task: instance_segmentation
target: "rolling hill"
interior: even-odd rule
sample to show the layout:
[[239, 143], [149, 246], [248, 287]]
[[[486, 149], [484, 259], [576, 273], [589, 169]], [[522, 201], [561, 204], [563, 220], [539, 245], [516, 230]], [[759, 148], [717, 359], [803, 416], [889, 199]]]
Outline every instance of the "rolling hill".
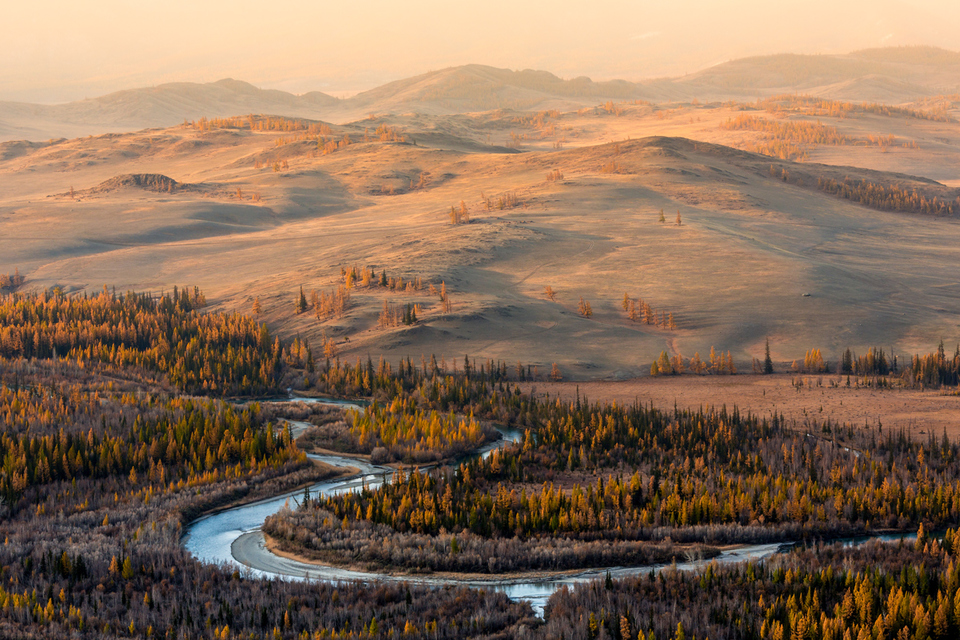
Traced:
[[620, 80], [596, 82], [588, 78], [562, 79], [546, 71], [501, 69], [480, 65], [468, 65], [439, 70], [392, 82], [342, 100], [317, 92], [297, 95], [275, 90], [263, 90], [238, 80], [227, 79], [208, 84], [178, 83], [122, 91], [97, 98], [57, 105], [46, 105], [0, 102], [0, 140], [40, 140], [168, 126], [202, 117], [226, 117], [252, 113], [298, 117], [343, 123], [359, 120], [373, 114], [404, 114], [444, 115], [505, 109], [524, 111], [555, 109], [567, 111], [611, 101], [704, 102], [731, 100], [748, 101], [777, 94], [800, 93], [832, 99], [899, 104], [931, 96], [960, 92], [960, 54], [935, 48], [906, 47], [860, 51], [845, 55], [821, 56], [784, 54], [734, 60], [684, 77], [635, 82]]

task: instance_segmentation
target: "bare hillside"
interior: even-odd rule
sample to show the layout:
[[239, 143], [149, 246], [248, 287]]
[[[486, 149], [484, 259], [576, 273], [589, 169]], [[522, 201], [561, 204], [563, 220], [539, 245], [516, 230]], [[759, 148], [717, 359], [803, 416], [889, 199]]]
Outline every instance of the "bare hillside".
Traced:
[[[289, 131], [250, 130], [248, 118], [204, 127], [187, 126], [36, 144], [6, 143], [0, 150], [0, 273], [22, 272], [27, 289], [58, 285], [68, 291], [97, 290], [105, 284], [151, 291], [195, 283], [221, 308], [248, 311], [259, 297], [262, 317], [284, 334], [330, 344], [341, 357], [476, 356], [560, 366], [565, 375], [581, 378], [630, 377], [644, 373], [659, 353], [706, 356], [712, 347], [748, 367], [769, 336], [775, 359], [795, 359], [814, 346], [833, 358], [841, 349], [880, 346], [906, 354], [960, 338], [954, 318], [960, 311], [960, 285], [953, 270], [960, 233], [956, 152], [960, 129], [951, 115], [935, 121], [900, 112], [851, 112], [835, 120], [844, 144], [809, 143], [806, 163], [750, 152], [763, 132], [720, 126], [742, 112], [735, 107], [626, 105], [621, 108], [549, 114], [499, 111], [469, 115], [384, 117], [333, 127], [312, 121], [273, 122]], [[352, 267], [375, 269], [376, 282], [357, 281], [338, 312], [318, 304], [334, 296]], [[770, 121], [815, 123], [822, 116], [747, 111]], [[895, 132], [896, 146], [869, 146], [865, 132]], [[322, 312], [296, 313], [295, 302], [301, 286]], [[415, 324], [394, 321], [408, 304], [418, 310]]]

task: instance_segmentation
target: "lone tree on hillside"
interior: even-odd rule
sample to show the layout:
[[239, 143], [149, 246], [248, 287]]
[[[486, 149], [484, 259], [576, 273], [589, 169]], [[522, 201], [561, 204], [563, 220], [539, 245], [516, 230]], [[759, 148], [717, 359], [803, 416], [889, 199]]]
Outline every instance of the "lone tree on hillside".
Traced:
[[578, 312], [584, 317], [588, 318], [592, 316], [592, 310], [591, 306], [589, 302], [584, 300], [582, 295], [579, 300], [578, 307]]
[[306, 311], [308, 307], [306, 298], [302, 286], [300, 288], [299, 296], [296, 307], [296, 313], [300, 314]]
[[262, 308], [259, 297], [258, 295], [253, 302], [252, 310], [255, 315], [260, 315], [262, 312]]
[[676, 222], [677, 226], [681, 226], [682, 224], [680, 210], [678, 209], [677, 213]]
[[665, 223], [665, 216], [664, 211], [662, 208], [660, 211], [659, 218], [659, 222], [661, 223]]
[[550, 380], [558, 382], [562, 380], [562, 375], [558, 366], [557, 363], [552, 363], [552, 369], [550, 375]]
[[763, 368], [763, 374], [770, 374], [774, 373], [773, 365], [770, 352], [769, 340], [768, 337], [766, 341], [765, 352], [765, 356]]

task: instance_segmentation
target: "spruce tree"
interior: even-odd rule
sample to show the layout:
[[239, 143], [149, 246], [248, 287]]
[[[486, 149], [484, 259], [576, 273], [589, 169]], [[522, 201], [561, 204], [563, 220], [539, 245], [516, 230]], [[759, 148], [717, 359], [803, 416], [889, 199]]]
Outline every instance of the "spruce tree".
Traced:
[[765, 349], [765, 356], [763, 370], [764, 374], [771, 374], [774, 372], [773, 365], [770, 353], [769, 339], [767, 339]]
[[307, 308], [307, 301], [302, 286], [301, 286], [297, 303], [296, 310], [298, 314], [305, 312]]

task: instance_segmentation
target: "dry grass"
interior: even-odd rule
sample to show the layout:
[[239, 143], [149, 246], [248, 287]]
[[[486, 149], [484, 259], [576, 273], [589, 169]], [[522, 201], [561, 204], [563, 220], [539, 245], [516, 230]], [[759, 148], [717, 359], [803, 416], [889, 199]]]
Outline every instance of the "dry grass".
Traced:
[[693, 376], [650, 378], [613, 382], [552, 383], [548, 382], [526, 383], [522, 385], [525, 390], [535, 389], [536, 394], [573, 400], [577, 393], [591, 401], [613, 401], [630, 404], [636, 400], [668, 410], [676, 406], [683, 409], [738, 407], [742, 413], [748, 412], [763, 417], [771, 417], [775, 411], [791, 422], [820, 424], [828, 418], [835, 423], [875, 427], [880, 423], [884, 430], [904, 430], [918, 437], [932, 433], [939, 436], [945, 431], [953, 439], [960, 436], [960, 424], [956, 419], [960, 409], [960, 397], [936, 390], [858, 388], [856, 378], [851, 378], [851, 387], [846, 386], [847, 377], [834, 375], [776, 375]]
[[[629, 378], [644, 374], [661, 351], [705, 357], [711, 347], [730, 352], [741, 369], [761, 353], [768, 336], [776, 359], [792, 359], [815, 347], [834, 360], [845, 347], [882, 346], [901, 354], [930, 351], [941, 338], [956, 341], [960, 286], [955, 269], [960, 232], [957, 221], [879, 212], [770, 178], [768, 160], [705, 144], [642, 137], [667, 134], [736, 146], [748, 145], [751, 132], [727, 131], [718, 125], [739, 111], [728, 107], [686, 105], [663, 114], [646, 105], [626, 105], [619, 117], [569, 112], [549, 119], [566, 144], [558, 151], [551, 137], [532, 136], [520, 154], [494, 147], [515, 124], [504, 115], [392, 117], [338, 127], [335, 135], [360, 140], [364, 129], [385, 123], [399, 128], [417, 144], [362, 142], [323, 156], [307, 142], [276, 146], [274, 133], [200, 132], [182, 127], [72, 140], [0, 155], [0, 263], [0, 274], [18, 269], [27, 276], [26, 290], [59, 285], [70, 291], [98, 291], [103, 284], [152, 291], [196, 283], [219, 308], [248, 312], [259, 295], [264, 319], [286, 336], [302, 335], [318, 346], [324, 333], [335, 341], [341, 357], [476, 357], [537, 364], [544, 376], [556, 361], [566, 379]], [[888, 134], [919, 141], [919, 150], [851, 146], [812, 149], [811, 159], [929, 176], [960, 186], [960, 125], [871, 115], [829, 123], [845, 135]], [[355, 290], [347, 316], [320, 324], [311, 314], [295, 314], [296, 293], [335, 287], [342, 267], [358, 264], [448, 287], [454, 309], [445, 315], [436, 296]], [[679, 329], [670, 333], [628, 322], [620, 307], [624, 290], [676, 315]], [[157, 173], [203, 189], [162, 193], [129, 187], [100, 192], [84, 192], [117, 175]], [[421, 304], [420, 324], [383, 331], [375, 326], [384, 302]], [[480, 194], [516, 193], [523, 206], [487, 212]], [[472, 223], [450, 225], [449, 206], [464, 200]], [[575, 311], [579, 297], [590, 300], [594, 316], [584, 319]], [[563, 172], [562, 183], [543, 180], [555, 168]], [[273, 159], [283, 157], [289, 168], [273, 171]], [[557, 293], [554, 301], [542, 296], [547, 284]], [[397, 185], [392, 195], [384, 194], [383, 184]], [[620, 173], [602, 172], [615, 161]], [[684, 225], [671, 224], [680, 209]], [[663, 208], [668, 224], [657, 222]]]

